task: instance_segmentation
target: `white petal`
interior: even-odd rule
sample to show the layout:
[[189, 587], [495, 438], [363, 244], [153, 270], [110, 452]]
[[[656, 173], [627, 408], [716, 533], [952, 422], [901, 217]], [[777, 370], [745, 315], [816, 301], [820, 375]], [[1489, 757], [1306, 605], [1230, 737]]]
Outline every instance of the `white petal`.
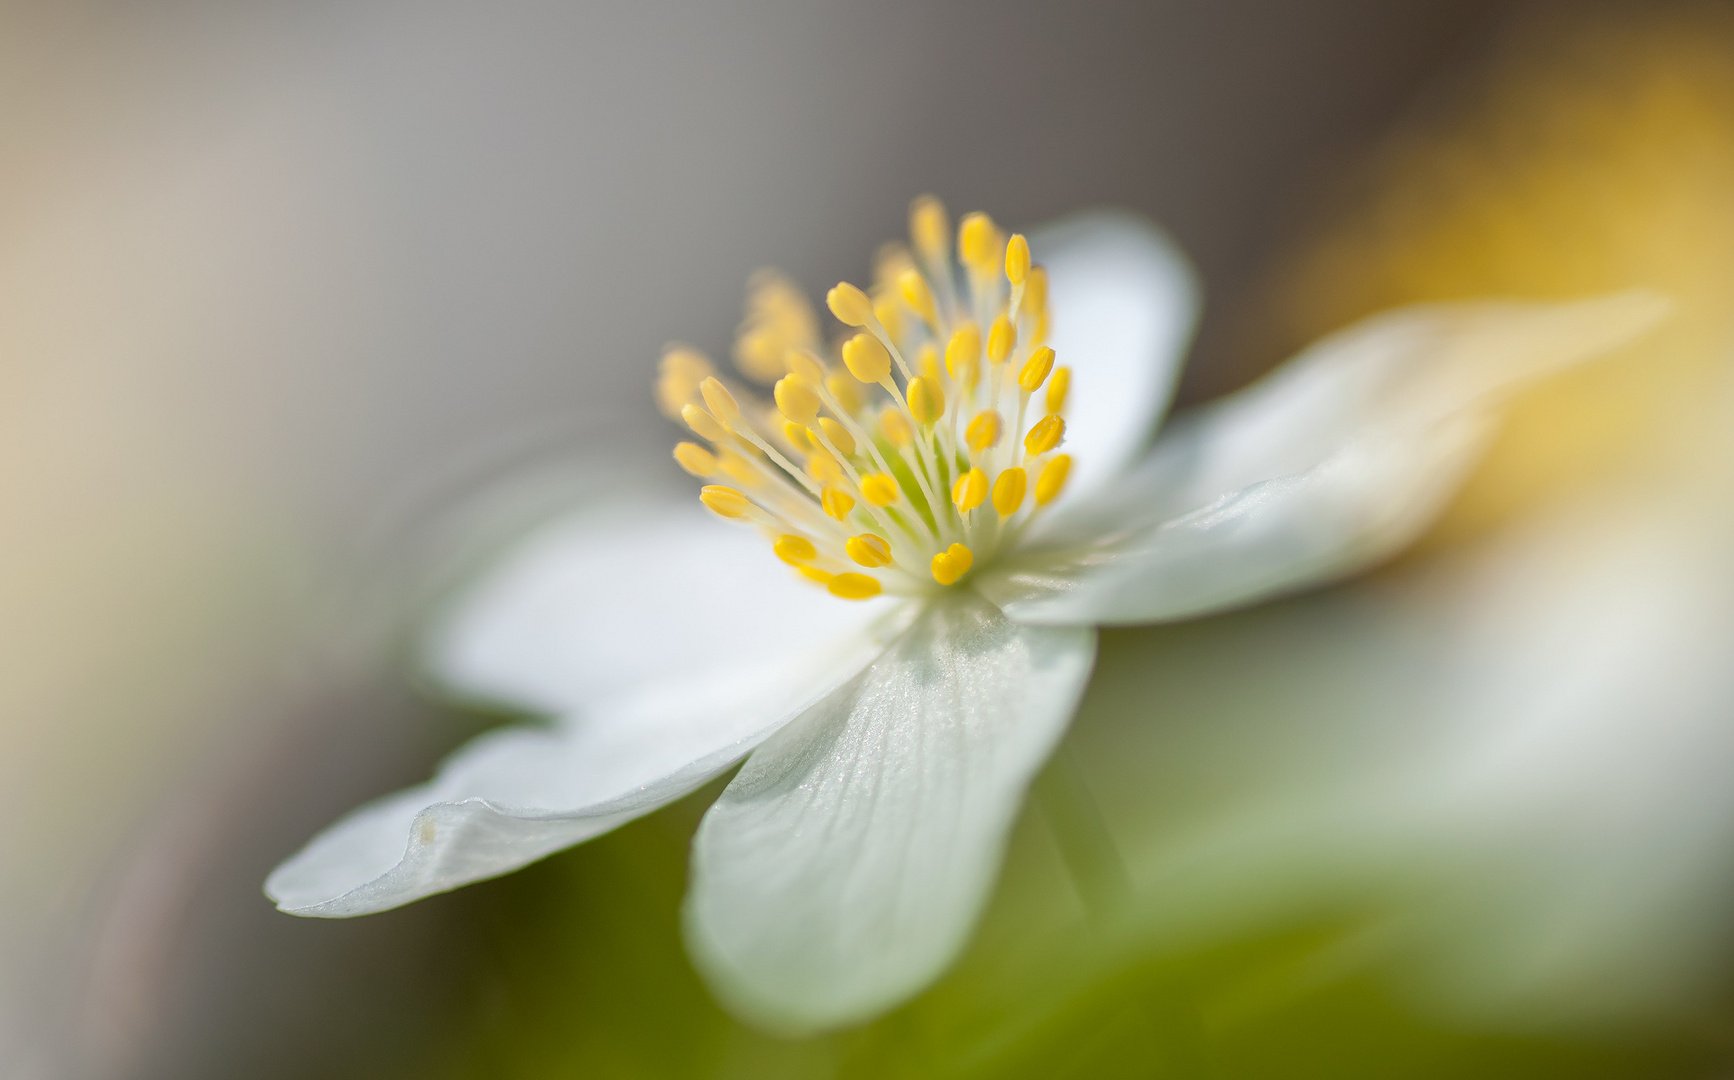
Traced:
[[794, 1033], [867, 1019], [916, 993], [944, 970], [964, 944], [996, 877], [1005, 841], [1030, 780], [1061, 736], [1094, 662], [1094, 632], [1086, 628], [1020, 628], [978, 598], [966, 594], [931, 606], [879, 661], [803, 715], [757, 751], [706, 816], [696, 838], [685, 916], [689, 950], [720, 997], [755, 1022]]
[[1144, 450], [1170, 400], [1199, 310], [1199, 288], [1189, 263], [1173, 241], [1149, 222], [1130, 214], [1099, 211], [1070, 218], [1031, 234], [1032, 255], [1049, 269], [1052, 324], [1049, 344], [1056, 350], [1056, 363], [1074, 369], [1067, 413], [1066, 449], [1076, 460], [1070, 483], [1073, 494], [1094, 489], [1117, 475]]
[[299, 915], [341, 917], [376, 912], [512, 870], [624, 823], [689, 792], [731, 765], [808, 704], [860, 670], [905, 622], [893, 611], [876, 631], [852, 634], [818, 652], [806, 649], [798, 666], [777, 658], [723, 675], [668, 683], [594, 705], [593, 716], [546, 729], [517, 727], [484, 734], [449, 758], [432, 781], [361, 808], [330, 828], [271, 874], [265, 889], [283, 910]]
[[273, 873], [265, 888], [284, 910], [303, 915], [346, 916], [378, 911], [511, 870], [593, 836], [683, 795], [732, 765], [801, 708], [862, 668], [901, 625], [895, 603], [844, 603], [800, 580], [751, 533], [724, 525], [691, 501], [641, 497], [602, 499], [534, 533], [458, 601], [430, 638], [426, 662], [437, 679], [460, 692], [542, 711], [558, 720], [551, 728], [517, 728], [486, 734], [452, 756], [432, 781], [365, 806], [333, 826]]
[[[1428, 525], [1483, 449], [1498, 403], [1518, 385], [1624, 343], [1654, 324], [1667, 306], [1649, 294], [1634, 293], [1564, 305], [1472, 304], [1411, 308], [1370, 319], [1313, 347], [1265, 380], [1190, 419], [1158, 445], [1148, 462], [1119, 489], [1074, 513], [1072, 541], [1028, 553], [985, 574], [979, 587], [1019, 620], [1040, 623], [1161, 621], [1229, 608], [1354, 572], [1403, 548]], [[1081, 543], [1075, 538], [1086, 528], [1109, 534]]]
[[806, 643], [845, 636], [878, 617], [887, 602], [844, 603], [802, 580], [773, 556], [764, 540], [751, 531], [721, 522], [690, 497], [679, 499], [641, 497], [600, 500], [537, 531], [456, 602], [431, 635], [424, 662], [439, 682], [461, 693], [555, 715], [573, 713], [632, 688], [676, 676], [686, 680], [789, 654]]

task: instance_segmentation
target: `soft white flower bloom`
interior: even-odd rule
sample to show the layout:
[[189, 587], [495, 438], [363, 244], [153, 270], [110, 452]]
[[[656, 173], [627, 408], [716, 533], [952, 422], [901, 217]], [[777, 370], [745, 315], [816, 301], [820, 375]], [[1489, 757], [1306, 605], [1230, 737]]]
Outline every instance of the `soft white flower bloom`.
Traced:
[[[1144, 440], [1168, 401], [1198, 306], [1193, 274], [1165, 236], [1132, 217], [1101, 214], [1073, 219], [1031, 237], [1037, 268], [983, 216], [963, 219], [960, 275], [936, 203], [917, 202], [914, 255], [891, 263], [873, 297], [840, 285], [831, 309], [864, 331], [835, 363], [802, 353], [776, 394], [782, 417], [711, 380], [703, 360], [679, 350], [666, 359], [660, 397], [712, 443], [681, 451], [688, 470], [732, 480], [706, 489], [705, 505], [762, 533], [733, 528], [694, 504], [642, 493], [598, 500], [538, 532], [460, 600], [432, 638], [430, 667], [453, 689], [546, 712], [551, 726], [493, 731], [453, 754], [432, 781], [356, 810], [275, 871], [265, 887], [285, 912], [332, 918], [374, 912], [511, 870], [667, 804], [747, 758], [696, 834], [685, 917], [689, 949], [714, 989], [739, 1012], [786, 1031], [864, 1020], [917, 992], [952, 962], [987, 897], [1027, 785], [1059, 741], [1092, 669], [1096, 626], [1203, 615], [1342, 576], [1389, 556], [1423, 529], [1486, 444], [1500, 401], [1516, 387], [1627, 341], [1656, 321], [1664, 305], [1652, 295], [1627, 294], [1566, 304], [1478, 303], [1410, 308], [1371, 319], [1324, 340], [1254, 386], [1170, 424], [1147, 454]], [[779, 280], [759, 281], [738, 357], [749, 376], [779, 375], [787, 348], [818, 340], [815, 319]], [[1069, 370], [1070, 388], [1042, 387], [1054, 362]], [[871, 381], [885, 388], [877, 402], [851, 401]], [[782, 475], [769, 462], [810, 453]]]

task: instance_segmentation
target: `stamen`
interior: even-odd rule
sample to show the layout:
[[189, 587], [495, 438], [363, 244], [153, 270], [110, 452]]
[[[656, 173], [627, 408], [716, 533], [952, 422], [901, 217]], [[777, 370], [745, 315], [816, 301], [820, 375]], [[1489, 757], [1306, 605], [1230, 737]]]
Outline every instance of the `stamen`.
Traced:
[[684, 407], [696, 400], [699, 382], [715, 373], [711, 363], [703, 354], [684, 346], [668, 347], [661, 359], [656, 387], [656, 398], [661, 411], [671, 419], [679, 419]]
[[960, 512], [966, 513], [981, 505], [988, 493], [989, 485], [985, 472], [977, 466], [960, 476], [952, 488], [952, 500]]
[[714, 418], [731, 431], [744, 434], [745, 425], [739, 405], [733, 396], [721, 382], [714, 377], [708, 377], [700, 383], [699, 388], [706, 406]]
[[739, 519], [749, 516], [752, 505], [749, 499], [742, 493], [734, 488], [718, 485], [708, 485], [701, 489], [701, 502], [715, 513], [726, 518]]
[[1027, 240], [1022, 234], [1013, 234], [1007, 244], [1004, 264], [1006, 276], [1011, 285], [1015, 287], [1025, 286], [1031, 265], [1029, 248]]
[[888, 441], [894, 446], [900, 448], [906, 448], [913, 442], [913, 431], [908, 421], [896, 407], [888, 404], [880, 413], [880, 426]]
[[857, 334], [844, 343], [842, 350], [843, 360], [850, 373], [862, 383], [877, 384], [890, 377], [891, 359], [888, 349], [873, 335], [864, 332]]
[[916, 379], [910, 384], [907, 397], [911, 415], [919, 426], [930, 427], [943, 416], [945, 408], [945, 396], [937, 379], [924, 375]]
[[919, 196], [911, 205], [910, 226], [911, 237], [917, 251], [931, 263], [941, 263], [949, 258], [949, 228], [943, 204], [932, 195]]
[[965, 432], [966, 443], [971, 450], [979, 454], [998, 444], [1003, 430], [1003, 420], [999, 413], [989, 409], [977, 415], [969, 424]]
[[1051, 414], [1062, 414], [1067, 399], [1071, 378], [1071, 368], [1062, 366], [1055, 369], [1048, 384], [1046, 399], [1047, 412]]
[[689, 404], [682, 408], [680, 415], [692, 430], [701, 437], [713, 442], [721, 442], [728, 438], [728, 431], [709, 413], [697, 405]]
[[1002, 471], [994, 482], [992, 493], [992, 501], [997, 512], [1003, 517], [1008, 517], [1016, 513], [1021, 507], [1025, 497], [1027, 485], [1027, 475], [1023, 468], [1014, 466]]
[[817, 447], [806, 461], [806, 473], [822, 485], [840, 484], [844, 478], [843, 468], [835, 458], [824, 447]]
[[897, 279], [898, 288], [903, 300], [929, 327], [937, 328], [938, 320], [935, 299], [923, 275], [917, 270], [910, 268], [902, 272]]
[[821, 504], [826, 514], [839, 521], [845, 520], [855, 505], [855, 499], [834, 483], [824, 488], [821, 498]]
[[862, 290], [850, 283], [840, 282], [827, 293], [826, 302], [829, 309], [838, 320], [849, 326], [868, 327], [874, 320], [873, 307], [869, 298]]
[[787, 375], [776, 382], [773, 393], [778, 409], [787, 420], [798, 425], [811, 425], [823, 406], [819, 396], [806, 381], [795, 375]]
[[1070, 455], [1062, 454], [1056, 456], [1047, 463], [1037, 481], [1035, 494], [1037, 505], [1045, 505], [1053, 501], [1060, 493], [1068, 476], [1072, 461]]
[[718, 463], [714, 454], [696, 444], [689, 442], [680, 442], [674, 449], [674, 458], [684, 470], [697, 477], [704, 478], [714, 475], [718, 470]]
[[773, 551], [779, 559], [793, 566], [799, 566], [810, 562], [817, 557], [817, 550], [809, 538], [792, 534], [785, 534], [778, 537], [773, 544]]
[[1009, 319], [1002, 315], [995, 318], [990, 328], [987, 346], [988, 359], [995, 364], [1003, 363], [1007, 359], [1016, 343], [1016, 329]]
[[930, 565], [932, 576], [941, 586], [950, 586], [967, 573], [973, 564], [973, 553], [968, 547], [960, 543], [954, 543], [945, 551], [933, 556]]
[[795, 451], [803, 454], [812, 452], [814, 445], [803, 424], [791, 420], [785, 422], [784, 428], [785, 437]]
[[1063, 436], [1065, 423], [1061, 416], [1049, 413], [1032, 426], [1024, 441], [1025, 449], [1030, 456], [1037, 456], [1049, 452], [1059, 444]]
[[849, 572], [836, 575], [830, 578], [826, 585], [827, 589], [833, 596], [849, 600], [862, 600], [871, 598], [880, 594], [883, 588], [878, 580], [870, 576], [857, 573]]
[[860, 565], [871, 568], [876, 568], [890, 565], [892, 558], [890, 545], [886, 540], [876, 534], [867, 533], [848, 538], [845, 544], [845, 549], [850, 558]]
[[856, 451], [856, 444], [853, 435], [838, 422], [828, 417], [818, 419], [818, 429], [835, 449], [845, 457], [853, 457]]
[[1026, 393], [1032, 393], [1039, 389], [1054, 367], [1055, 352], [1050, 348], [1044, 346], [1035, 350], [1020, 372], [1018, 380], [1020, 388]]
[[961, 383], [973, 384], [979, 367], [982, 343], [979, 327], [973, 322], [963, 322], [951, 338], [946, 348], [945, 357], [946, 370], [953, 379]]
[[979, 275], [989, 275], [995, 272], [999, 258], [997, 250], [998, 244], [998, 230], [989, 216], [978, 211], [965, 216], [959, 226], [959, 252], [963, 262]]
[[863, 496], [870, 504], [882, 507], [890, 505], [898, 500], [900, 490], [896, 481], [892, 476], [882, 473], [864, 476], [859, 486]]

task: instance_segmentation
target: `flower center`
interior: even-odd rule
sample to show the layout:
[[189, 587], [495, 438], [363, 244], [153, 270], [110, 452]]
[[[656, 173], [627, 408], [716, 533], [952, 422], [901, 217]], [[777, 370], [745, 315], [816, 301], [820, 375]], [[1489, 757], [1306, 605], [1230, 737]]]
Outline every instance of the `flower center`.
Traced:
[[706, 357], [685, 346], [670, 347], [661, 362], [656, 396], [664, 412], [685, 422], [705, 443], [681, 442], [673, 455], [687, 472], [709, 481], [699, 498], [719, 516], [761, 529], [775, 555], [841, 599], [919, 593], [957, 585], [1014, 543], [1065, 485], [1072, 458], [1056, 451], [1063, 440], [1070, 374], [1048, 346], [1047, 276], [1020, 233], [1007, 237], [986, 214], [970, 213], [958, 224], [955, 260], [946, 212], [937, 199], [923, 196], [911, 205], [911, 245], [890, 244], [877, 253], [872, 293], [843, 282], [828, 292], [827, 307], [849, 331], [824, 350], [815, 311], [796, 288], [772, 271], [755, 274], [734, 354], [743, 375], [772, 387], [771, 401], [724, 383]]

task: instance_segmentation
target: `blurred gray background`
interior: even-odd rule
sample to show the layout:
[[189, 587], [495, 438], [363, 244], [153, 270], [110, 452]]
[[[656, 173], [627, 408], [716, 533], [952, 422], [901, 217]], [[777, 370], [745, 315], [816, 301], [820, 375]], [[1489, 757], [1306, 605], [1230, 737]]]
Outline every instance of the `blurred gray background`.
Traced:
[[908, 198], [925, 190], [1020, 227], [1092, 203], [1131, 206], [1168, 226], [1198, 263], [1210, 298], [1187, 400], [1221, 392], [1251, 372], [1231, 351], [1238, 299], [1317, 189], [1492, 29], [1505, 5], [1488, 0], [1155, 0], [1143, 3], [406, 3], [182, 3], [25, 3], [0, 6], [0, 465], [8, 470], [0, 536], [0, 629], [10, 673], [0, 689], [0, 806], [10, 823], [0, 853], [0, 1071], [22, 1076], [307, 1076], [410, 1039], [463, 992], [470, 961], [444, 930], [462, 911], [443, 900], [353, 924], [302, 922], [275, 914], [258, 890], [267, 869], [354, 802], [416, 778], [465, 732], [414, 701], [395, 665], [396, 582], [424, 525], [448, 501], [530, 461], [599, 451], [662, 460], [672, 434], [652, 408], [648, 379], [662, 343], [679, 338], [726, 356], [749, 272], [774, 263], [812, 290], [865, 273], [872, 248], [902, 230]]

